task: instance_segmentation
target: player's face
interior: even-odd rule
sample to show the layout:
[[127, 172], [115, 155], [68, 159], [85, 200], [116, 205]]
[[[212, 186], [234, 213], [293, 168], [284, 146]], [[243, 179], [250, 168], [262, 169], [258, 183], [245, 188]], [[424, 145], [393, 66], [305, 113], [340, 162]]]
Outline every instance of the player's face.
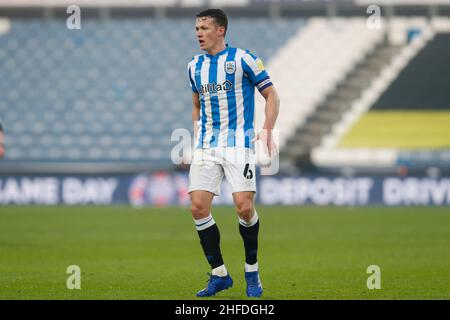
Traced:
[[213, 18], [209, 17], [201, 17], [196, 19], [196, 35], [199, 42], [200, 48], [202, 50], [209, 51], [213, 48], [219, 43], [224, 34], [224, 27], [218, 27], [215, 23]]

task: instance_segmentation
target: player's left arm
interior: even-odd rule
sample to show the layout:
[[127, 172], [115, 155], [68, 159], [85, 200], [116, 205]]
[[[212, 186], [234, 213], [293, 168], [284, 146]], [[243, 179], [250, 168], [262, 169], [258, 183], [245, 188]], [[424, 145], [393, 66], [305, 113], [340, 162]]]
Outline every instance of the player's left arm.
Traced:
[[273, 131], [279, 111], [280, 101], [278, 94], [273, 84], [269, 75], [265, 69], [261, 59], [247, 51], [242, 60], [242, 64], [245, 74], [249, 79], [251, 83], [253, 83], [260, 93], [266, 100], [265, 113], [265, 119], [263, 129], [259, 132], [257, 134], [254, 141], [258, 140], [262, 141], [267, 152], [271, 155], [276, 151], [276, 147], [273, 141]]
[[267, 148], [269, 155], [276, 151], [276, 146], [273, 141], [273, 131], [278, 116], [280, 105], [280, 99], [275, 87], [271, 85], [260, 92], [264, 98], [266, 102], [265, 107], [265, 119], [262, 132], [258, 133], [257, 139], [261, 139]]

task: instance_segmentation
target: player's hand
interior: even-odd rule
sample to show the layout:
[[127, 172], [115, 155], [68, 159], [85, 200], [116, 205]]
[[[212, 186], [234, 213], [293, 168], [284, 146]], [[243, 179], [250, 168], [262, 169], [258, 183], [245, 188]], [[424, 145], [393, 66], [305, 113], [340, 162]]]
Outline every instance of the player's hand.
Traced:
[[274, 142], [272, 129], [262, 129], [256, 136], [252, 141], [253, 143], [257, 141], [257, 140], [261, 140], [263, 144], [263, 146], [264, 152], [270, 156], [278, 152], [277, 146]]

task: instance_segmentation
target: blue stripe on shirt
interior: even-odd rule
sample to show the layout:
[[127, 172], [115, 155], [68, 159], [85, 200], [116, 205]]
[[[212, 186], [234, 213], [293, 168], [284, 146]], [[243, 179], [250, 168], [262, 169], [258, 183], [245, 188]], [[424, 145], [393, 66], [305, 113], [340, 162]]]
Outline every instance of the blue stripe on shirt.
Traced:
[[244, 92], [244, 123], [245, 145], [246, 148], [253, 148], [253, 144], [251, 141], [253, 140], [254, 136], [253, 117], [254, 119], [254, 88], [255, 87], [251, 86], [246, 88], [249, 93]]
[[243, 78], [243, 95], [244, 119], [244, 123], [245, 147], [248, 148], [253, 148], [253, 144], [251, 141], [254, 137], [254, 129], [253, 125], [254, 111], [254, 95], [255, 87], [254, 85], [256, 77], [252, 69], [247, 64], [243, 58], [241, 61], [244, 72], [248, 74], [248, 78]]
[[[234, 90], [227, 92], [228, 116], [228, 126], [227, 147], [234, 147], [236, 144], [236, 140], [237, 114], [236, 104], [235, 87], [234, 88], [236, 82], [235, 79], [236, 71], [232, 74], [226, 73], [226, 80], [232, 81]], [[236, 48], [229, 48], [227, 57], [225, 61], [233, 61], [236, 65], [235, 58], [236, 52]], [[225, 67], [226, 69], [226, 64]]]
[[[203, 142], [206, 130], [206, 121], [205, 102], [202, 93], [199, 93], [200, 100], [201, 104], [201, 130], [200, 134], [199, 147], [203, 148]], [[201, 77], [201, 72], [202, 64], [204, 60], [204, 56], [200, 56], [196, 64], [195, 71], [195, 81], [197, 88], [202, 88]]]
[[188, 71], [188, 75], [190, 82], [192, 91], [195, 93], [198, 92], [198, 91], [194, 82], [192, 78], [191, 72], [191, 68], [189, 66]]
[[[218, 147], [218, 140], [220, 128], [220, 112], [219, 101], [217, 92], [211, 92], [210, 95], [211, 112], [212, 118], [213, 133], [210, 140], [210, 147]], [[210, 61], [209, 72], [209, 83], [213, 83], [213, 84], [217, 83], [217, 67], [218, 63], [217, 61], [217, 57], [213, 57]]]

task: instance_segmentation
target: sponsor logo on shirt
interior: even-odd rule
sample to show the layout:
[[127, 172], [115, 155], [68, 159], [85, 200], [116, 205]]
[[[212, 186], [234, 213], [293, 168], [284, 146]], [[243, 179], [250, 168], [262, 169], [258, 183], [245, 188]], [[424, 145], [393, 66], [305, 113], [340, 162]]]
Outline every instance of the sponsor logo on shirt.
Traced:
[[231, 91], [233, 87], [233, 83], [231, 81], [227, 80], [226, 81], [220, 84], [215, 83], [211, 83], [205, 84], [201, 86], [201, 94], [204, 94], [202, 95], [209, 93], [209, 94], [213, 94], [217, 93], [221, 91]]

